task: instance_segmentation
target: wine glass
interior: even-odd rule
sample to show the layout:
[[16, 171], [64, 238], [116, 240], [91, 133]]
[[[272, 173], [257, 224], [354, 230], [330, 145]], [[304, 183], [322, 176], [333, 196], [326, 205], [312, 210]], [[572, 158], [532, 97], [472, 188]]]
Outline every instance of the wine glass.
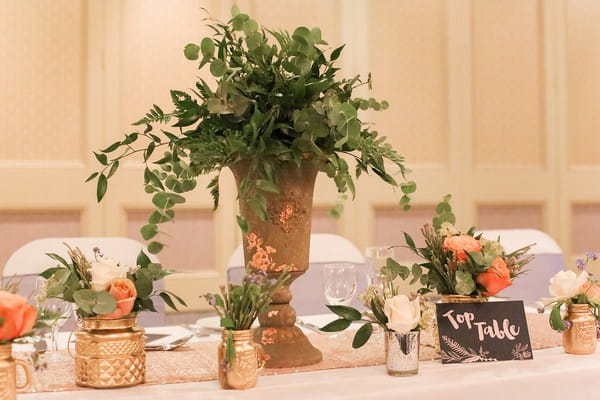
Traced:
[[48, 317], [48, 323], [51, 334], [51, 343], [50, 352], [56, 352], [59, 350], [58, 341], [58, 334], [60, 329], [67, 321], [71, 317], [73, 309], [72, 304], [60, 299], [50, 298], [45, 300], [39, 305], [46, 310]]
[[323, 288], [326, 301], [328, 305], [349, 305], [356, 293], [357, 287], [356, 268], [354, 264], [348, 263], [334, 263], [330, 264], [325, 264], [323, 268]]
[[47, 284], [46, 279], [42, 278], [38, 278], [36, 282], [36, 288], [37, 292], [40, 297], [36, 298], [38, 309], [40, 307], [46, 327], [49, 331], [51, 344], [49, 349], [51, 357], [55, 358], [58, 354], [57, 352], [59, 348], [58, 343], [58, 333], [60, 329], [67, 321], [71, 317], [73, 310], [73, 304], [58, 298], [46, 298]]
[[367, 281], [367, 285], [380, 285], [381, 281], [380, 276], [381, 268], [385, 266], [388, 258], [394, 258], [394, 248], [391, 246], [374, 246], [372, 247], [368, 247], [365, 252], [365, 257]]

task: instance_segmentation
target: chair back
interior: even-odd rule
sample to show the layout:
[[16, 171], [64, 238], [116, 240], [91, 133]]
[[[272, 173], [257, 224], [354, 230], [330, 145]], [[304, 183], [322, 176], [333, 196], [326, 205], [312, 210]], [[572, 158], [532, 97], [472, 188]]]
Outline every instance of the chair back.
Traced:
[[485, 238], [492, 240], [499, 239], [507, 254], [530, 244], [535, 243], [530, 252], [535, 257], [525, 268], [526, 272], [515, 280], [513, 285], [503, 290], [498, 294], [502, 297], [508, 297], [515, 300], [536, 301], [544, 297], [550, 297], [548, 290], [549, 281], [552, 276], [563, 269], [565, 264], [562, 250], [551, 236], [541, 231], [533, 229], [504, 229], [500, 230], [481, 230], [476, 233], [482, 233]]
[[[365, 290], [366, 286], [366, 275], [364, 257], [355, 245], [347, 239], [339, 235], [322, 233], [311, 234], [308, 270], [291, 285], [293, 297], [290, 303], [295, 309], [298, 315], [304, 315], [330, 313], [325, 305], [326, 301], [323, 291], [323, 265], [330, 263], [351, 263], [356, 265], [357, 287], [357, 294]], [[240, 283], [245, 275], [245, 266], [242, 246], [240, 244], [230, 258], [227, 270], [228, 282]], [[364, 308], [356, 296], [351, 305], [360, 309]]]
[[[59, 263], [48, 257], [45, 253], [55, 253], [68, 260], [68, 250], [63, 243], [67, 243], [72, 248], [78, 247], [88, 259], [93, 259], [93, 248], [98, 247], [104, 255], [118, 260], [124, 264], [134, 266], [139, 252], [143, 249], [153, 262], [159, 262], [156, 256], [149, 254], [143, 244], [133, 239], [122, 237], [68, 237], [64, 238], [44, 238], [29, 242], [19, 248], [9, 257], [2, 274], [3, 284], [12, 279], [20, 280], [19, 293], [28, 298], [35, 291], [38, 275], [46, 269]], [[163, 300], [155, 297], [154, 301], [157, 312], [145, 312], [140, 314], [138, 318], [139, 323], [144, 326], [156, 326], [164, 324], [164, 314], [165, 306]], [[66, 330], [74, 328], [74, 323], [70, 321], [62, 328]], [[156, 283], [155, 289], [164, 289], [164, 280]]]

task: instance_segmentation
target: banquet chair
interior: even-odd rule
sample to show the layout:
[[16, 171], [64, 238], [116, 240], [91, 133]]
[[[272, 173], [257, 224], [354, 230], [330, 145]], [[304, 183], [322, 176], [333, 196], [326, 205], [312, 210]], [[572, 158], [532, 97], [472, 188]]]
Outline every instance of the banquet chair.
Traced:
[[[347, 239], [339, 235], [323, 233], [313, 233], [310, 242], [309, 269], [292, 284], [292, 299], [290, 303], [295, 309], [298, 315], [306, 315], [327, 313], [331, 312], [325, 306], [326, 301], [323, 291], [323, 282], [322, 273], [324, 265], [330, 263], [351, 263], [356, 265], [357, 289], [357, 294], [363, 291], [366, 287], [366, 277], [364, 257], [355, 245]], [[245, 266], [242, 245], [239, 245], [230, 258], [227, 269], [228, 282], [240, 283], [245, 275]], [[364, 308], [355, 296], [351, 305], [360, 309]]]
[[[68, 237], [64, 238], [44, 238], [29, 242], [17, 249], [9, 258], [3, 270], [2, 279], [3, 284], [15, 280], [19, 282], [19, 293], [26, 297], [32, 296], [36, 288], [36, 281], [39, 274], [48, 268], [60, 264], [49, 257], [45, 253], [55, 253], [69, 261], [67, 248], [64, 243], [68, 244], [71, 248], [79, 247], [88, 259], [93, 260], [93, 248], [98, 247], [105, 256], [116, 259], [126, 265], [135, 266], [138, 253], [143, 249], [153, 262], [159, 262], [156, 256], [149, 254], [143, 244], [133, 239], [122, 237]], [[156, 326], [164, 324], [164, 314], [165, 306], [163, 300], [159, 298], [153, 298], [157, 312], [142, 312], [138, 317], [138, 322], [143, 326]], [[69, 330], [74, 327], [74, 321], [69, 320], [62, 329]], [[155, 282], [155, 289], [164, 289], [164, 280]]]
[[481, 230], [476, 233], [482, 233], [485, 238], [492, 240], [500, 239], [506, 254], [530, 244], [535, 243], [529, 253], [535, 256], [533, 260], [524, 267], [526, 272], [514, 281], [513, 285], [500, 292], [499, 296], [517, 300], [523, 300], [527, 302], [537, 301], [544, 297], [550, 297], [548, 290], [549, 281], [552, 276], [563, 269], [565, 264], [562, 250], [554, 240], [547, 234], [541, 231], [533, 229], [503, 229], [499, 230]]

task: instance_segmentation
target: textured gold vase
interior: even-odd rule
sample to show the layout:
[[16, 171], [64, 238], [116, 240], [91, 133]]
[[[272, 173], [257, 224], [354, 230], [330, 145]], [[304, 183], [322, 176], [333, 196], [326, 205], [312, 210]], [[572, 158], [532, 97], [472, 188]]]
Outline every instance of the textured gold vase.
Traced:
[[[263, 347], [259, 344], [254, 342], [252, 331], [250, 330], [233, 331], [223, 330], [222, 336], [222, 340], [218, 348], [219, 371], [218, 376], [221, 387], [225, 389], [248, 389], [256, 386], [259, 372], [264, 366], [266, 359]], [[235, 353], [234, 360], [230, 363], [226, 363], [226, 345], [229, 332], [232, 334]]]
[[[264, 269], [271, 278], [276, 278], [285, 267], [290, 271], [291, 278], [274, 296], [268, 309], [259, 316], [260, 327], [255, 330], [255, 341], [262, 344], [269, 357], [266, 368], [275, 368], [294, 367], [315, 364], [322, 360], [322, 353], [312, 345], [302, 331], [295, 325], [296, 313], [289, 303], [292, 297], [289, 285], [308, 269], [313, 191], [319, 164], [314, 161], [303, 161], [300, 167], [291, 162], [278, 164], [276, 168], [277, 182], [281, 193], [260, 192], [267, 200], [267, 221], [262, 221], [254, 212], [246, 201], [240, 198], [240, 213], [247, 221], [249, 228], [248, 234], [244, 236], [244, 254], [246, 265], [251, 264], [253, 269]], [[250, 162], [242, 161], [231, 166], [238, 188], [248, 173]], [[263, 245], [260, 250], [265, 253], [264, 249], [271, 252], [263, 254], [264, 268], [256, 268], [257, 249], [249, 244], [248, 237], [253, 234]], [[259, 178], [251, 173], [252, 180]]]
[[[15, 400], [17, 392], [23, 391], [27, 389], [31, 382], [31, 377], [30, 368], [25, 361], [12, 359], [12, 344], [2, 344], [0, 347], [0, 400]], [[26, 381], [22, 386], [17, 386], [16, 379], [16, 369], [17, 365], [22, 367], [25, 373]]]
[[96, 388], [111, 388], [133, 386], [145, 381], [145, 369], [144, 332], [143, 328], [137, 325], [135, 316], [116, 319], [86, 318], [81, 321], [80, 328], [75, 334], [76, 339], [75, 344], [76, 354], [75, 359], [76, 383], [80, 386]]
[[563, 332], [563, 346], [566, 353], [581, 355], [595, 353], [597, 344], [596, 318], [593, 314], [590, 306], [586, 304], [570, 304], [568, 307], [568, 313], [565, 319], [573, 324], [567, 330]]

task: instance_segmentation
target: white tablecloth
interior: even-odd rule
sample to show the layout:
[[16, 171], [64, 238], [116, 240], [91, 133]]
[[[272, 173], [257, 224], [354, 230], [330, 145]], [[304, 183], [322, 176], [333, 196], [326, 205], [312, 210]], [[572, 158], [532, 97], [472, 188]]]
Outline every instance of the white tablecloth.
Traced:
[[[508, 361], [488, 363], [442, 365], [440, 361], [420, 362], [419, 375], [408, 377], [392, 377], [387, 374], [384, 366], [363, 367], [266, 376], [260, 376], [257, 387], [244, 391], [222, 390], [217, 381], [162, 385], [140, 385], [133, 388], [45, 393], [33, 393], [20, 395], [22, 400], [84, 400], [88, 399], [135, 400], [157, 400], [161, 399], [178, 400], [246, 399], [261, 400], [342, 399], [346, 400], [381, 399], [389, 400], [408, 399], [426, 399], [460, 400], [493, 398], [502, 400], [539, 399], [549, 399], [596, 398], [594, 391], [598, 389], [597, 378], [600, 367], [600, 350], [593, 355], [583, 356], [567, 355], [561, 347], [534, 351], [534, 360], [522, 361]], [[171, 333], [172, 337], [166, 341], [186, 335], [190, 332], [181, 327], [148, 328], [147, 333]], [[301, 318], [307, 322], [322, 325], [335, 317], [330, 314]], [[66, 346], [68, 334], [61, 333], [61, 347]], [[214, 334], [209, 337], [195, 340], [216, 340], [220, 334]], [[207, 318], [205, 326], [217, 323]]]
[[534, 361], [515, 361], [462, 365], [441, 365], [439, 361], [421, 362], [419, 374], [412, 377], [392, 377], [387, 375], [383, 366], [342, 369], [260, 377], [257, 387], [244, 391], [226, 391], [221, 389], [217, 381], [164, 385], [144, 385], [124, 389], [75, 391], [71, 392], [37, 393], [21, 395], [23, 400], [82, 400], [86, 399], [137, 400], [171, 399], [175, 400], [250, 399], [256, 400], [353, 399], [438, 399], [451, 400], [484, 399], [488, 398], [512, 400], [527, 399], [551, 399], [596, 398], [595, 392], [598, 388], [597, 379], [600, 362], [600, 351], [593, 355], [585, 356], [566, 355], [561, 347], [534, 351]]

